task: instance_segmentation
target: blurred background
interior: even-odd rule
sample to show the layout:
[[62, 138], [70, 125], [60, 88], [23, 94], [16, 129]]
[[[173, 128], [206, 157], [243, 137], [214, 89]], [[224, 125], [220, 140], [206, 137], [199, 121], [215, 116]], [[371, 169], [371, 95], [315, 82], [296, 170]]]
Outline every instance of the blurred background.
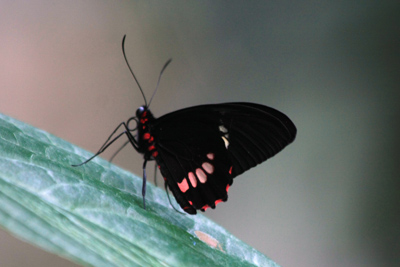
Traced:
[[[181, 108], [200, 104], [239, 101], [255, 102], [271, 106], [287, 114], [298, 127], [298, 139], [274, 158], [236, 178], [229, 192], [229, 201], [204, 213], [232, 233], [283, 266], [400, 266], [400, 260], [400, 109], [400, 1], [96, 1], [21, 1], [1, 0], [0, 8], [0, 112], [47, 131], [95, 153], [119, 123], [128, 119], [144, 101], [123, 59], [121, 45], [122, 36], [127, 33], [126, 46], [127, 57], [148, 98], [152, 95], [161, 67], [170, 58], [174, 59], [163, 75], [160, 87], [150, 106], [156, 117]], [[0, 233], [0, 266], [74, 266], [74, 264], [16, 239], [4, 231]], [[137, 174], [141, 174], [142, 159], [133, 148], [127, 148], [115, 158], [115, 163]], [[118, 147], [118, 143], [103, 156], [107, 159]]]

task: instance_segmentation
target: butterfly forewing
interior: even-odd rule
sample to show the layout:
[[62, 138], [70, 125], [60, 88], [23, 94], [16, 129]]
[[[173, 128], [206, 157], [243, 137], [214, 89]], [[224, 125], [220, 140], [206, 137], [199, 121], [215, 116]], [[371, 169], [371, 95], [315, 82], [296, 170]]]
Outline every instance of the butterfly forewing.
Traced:
[[231, 103], [226, 105], [222, 108], [229, 110], [231, 112], [225, 112], [222, 117], [225, 125], [229, 132], [229, 139], [230, 143], [228, 150], [234, 166], [232, 172], [233, 177], [238, 175], [264, 161], [273, 156], [294, 140], [296, 133], [296, 129], [294, 125], [286, 115], [274, 109], [261, 105], [250, 103]]
[[158, 153], [155, 158], [168, 185], [181, 207], [190, 214], [195, 214], [197, 209], [204, 210], [209, 207], [214, 208], [219, 202], [227, 200], [227, 192], [233, 178], [238, 175], [273, 156], [294, 140], [296, 129], [292, 122], [282, 113], [266, 106], [249, 103], [227, 103], [223, 104], [205, 105], [188, 108], [173, 112], [154, 120], [149, 126], [149, 130], [154, 139], [155, 146]]

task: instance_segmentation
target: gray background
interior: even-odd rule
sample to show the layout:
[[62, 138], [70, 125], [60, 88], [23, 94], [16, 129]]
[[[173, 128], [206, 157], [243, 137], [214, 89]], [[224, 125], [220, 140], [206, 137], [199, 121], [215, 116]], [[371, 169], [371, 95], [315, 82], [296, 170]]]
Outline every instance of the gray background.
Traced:
[[[0, 6], [0, 112], [50, 132], [95, 153], [118, 123], [132, 116], [143, 100], [123, 60], [120, 44], [123, 35], [127, 34], [126, 49], [128, 58], [149, 99], [153, 91], [160, 69], [168, 58], [173, 58], [162, 79], [160, 88], [150, 107], [156, 116], [192, 105], [233, 101], [249, 101], [271, 106], [286, 113], [296, 124], [299, 133], [295, 142], [274, 158], [236, 178], [229, 194], [229, 201], [205, 214], [283, 266], [394, 266], [400, 263], [400, 207], [399, 157], [400, 1], [107, 1], [3, 1]], [[69, 266], [73, 264], [13, 238], [3, 231], [0, 237], [0, 266]], [[132, 148], [126, 148], [114, 162], [140, 175], [142, 160]], [[103, 157], [108, 158], [118, 145]]]

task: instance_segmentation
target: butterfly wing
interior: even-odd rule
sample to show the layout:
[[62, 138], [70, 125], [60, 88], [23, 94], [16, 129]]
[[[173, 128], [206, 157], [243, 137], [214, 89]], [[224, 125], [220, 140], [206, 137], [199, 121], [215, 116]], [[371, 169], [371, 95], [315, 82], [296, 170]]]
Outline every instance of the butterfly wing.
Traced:
[[155, 120], [149, 129], [155, 141], [155, 145], [158, 152], [156, 159], [162, 174], [181, 207], [190, 214], [195, 214], [197, 209], [205, 210], [209, 207], [215, 208], [216, 203], [227, 200], [227, 191], [236, 176], [273, 156], [294, 140], [296, 133], [296, 128], [287, 116], [276, 110], [262, 105], [250, 103], [227, 103], [197, 106], [176, 111], [165, 115]]

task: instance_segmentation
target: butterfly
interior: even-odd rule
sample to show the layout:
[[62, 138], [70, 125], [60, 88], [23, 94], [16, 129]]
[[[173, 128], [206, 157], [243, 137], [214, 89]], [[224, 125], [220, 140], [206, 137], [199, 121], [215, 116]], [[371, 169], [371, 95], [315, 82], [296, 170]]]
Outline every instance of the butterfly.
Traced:
[[[227, 201], [229, 188], [232, 184], [235, 177], [270, 158], [279, 152], [294, 140], [296, 135], [296, 127], [286, 115], [275, 109], [259, 104], [242, 102], [200, 105], [186, 108], [172, 112], [158, 118], [154, 117], [149, 108], [153, 95], [148, 104], [139, 83], [127, 61], [124, 49], [125, 35], [122, 42], [122, 47], [125, 60], [143, 96], [145, 104], [137, 109], [135, 117], [131, 117], [127, 122], [122, 122], [114, 131], [96, 154], [82, 163], [74, 166], [79, 166], [86, 163], [101, 153], [124, 134], [128, 139], [124, 146], [129, 143], [144, 157], [143, 170], [143, 183], [142, 192], [144, 209], [145, 207], [146, 172], [146, 162], [154, 160], [164, 178], [166, 190], [170, 190], [182, 209], [189, 214], [196, 214], [198, 210], [204, 211], [208, 208], [215, 208], [218, 203]], [[157, 90], [162, 73], [171, 61], [170, 59], [161, 70], [156, 89]], [[112, 138], [121, 126], [125, 130], [113, 139]], [[128, 126], [132, 121], [136, 121], [136, 127], [132, 129]]]

